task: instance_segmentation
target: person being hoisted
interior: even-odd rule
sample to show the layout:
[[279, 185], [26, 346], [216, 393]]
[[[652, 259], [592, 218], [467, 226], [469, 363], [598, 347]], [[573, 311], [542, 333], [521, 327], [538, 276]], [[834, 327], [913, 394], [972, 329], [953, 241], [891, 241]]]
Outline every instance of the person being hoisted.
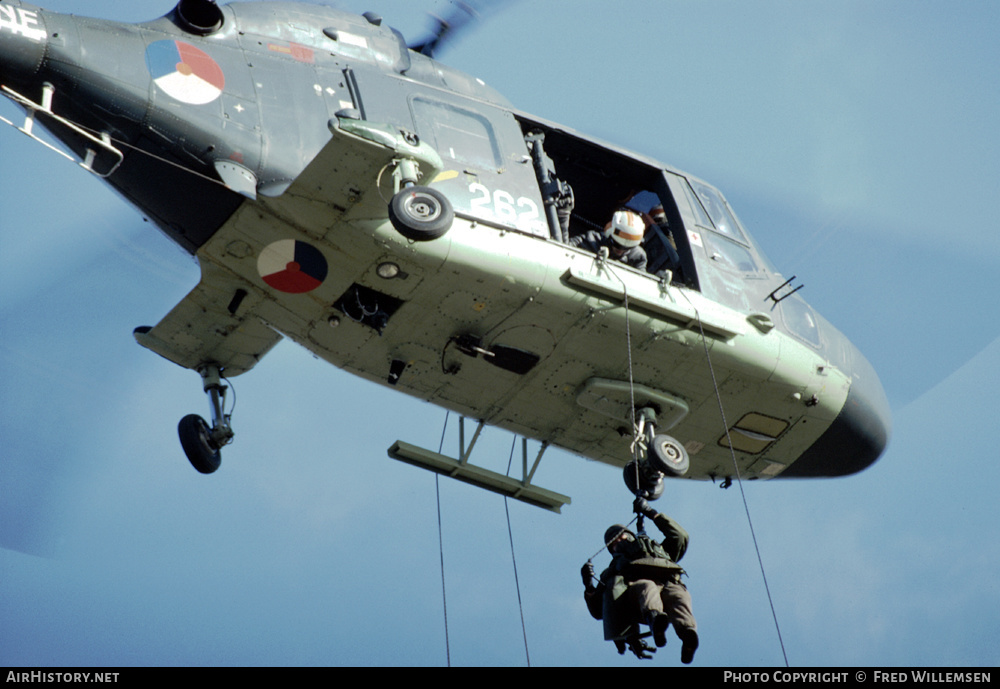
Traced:
[[[619, 653], [624, 653], [627, 645], [640, 658], [650, 658], [644, 651], [655, 651], [642, 641], [638, 624], [649, 625], [657, 648], [666, 646], [666, 630], [671, 624], [682, 642], [681, 662], [690, 664], [698, 645], [697, 625], [692, 612], [691, 597], [680, 576], [686, 573], [677, 563], [685, 554], [689, 539], [687, 532], [675, 521], [651, 508], [645, 498], [637, 497], [634, 503], [635, 512], [640, 515], [638, 535], [619, 525], [612, 526], [605, 532], [605, 543], [613, 557], [610, 565], [601, 574], [595, 587], [593, 565], [589, 560], [581, 570], [588, 609], [595, 619], [603, 620], [606, 639], [615, 641]], [[650, 518], [663, 534], [665, 539], [658, 543], [643, 533], [642, 516]]]

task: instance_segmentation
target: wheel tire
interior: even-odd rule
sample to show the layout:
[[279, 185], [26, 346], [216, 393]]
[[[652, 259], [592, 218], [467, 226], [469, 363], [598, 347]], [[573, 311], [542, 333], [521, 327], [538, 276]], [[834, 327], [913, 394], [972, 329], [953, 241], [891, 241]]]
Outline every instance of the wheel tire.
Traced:
[[221, 464], [221, 451], [215, 446], [211, 439], [209, 426], [203, 418], [195, 414], [191, 414], [182, 418], [178, 425], [178, 433], [182, 447], [187, 457], [196, 470], [203, 474], [209, 474], [215, 472]]
[[653, 467], [664, 474], [675, 476], [682, 476], [686, 474], [689, 468], [689, 456], [685, 448], [675, 439], [669, 435], [661, 434], [654, 437], [648, 455], [648, 460]]
[[443, 236], [450, 228], [454, 219], [454, 211], [451, 204], [445, 196], [436, 190], [421, 186], [413, 186], [401, 190], [393, 197], [389, 205], [389, 219], [395, 229], [406, 238], [415, 241], [429, 241]]

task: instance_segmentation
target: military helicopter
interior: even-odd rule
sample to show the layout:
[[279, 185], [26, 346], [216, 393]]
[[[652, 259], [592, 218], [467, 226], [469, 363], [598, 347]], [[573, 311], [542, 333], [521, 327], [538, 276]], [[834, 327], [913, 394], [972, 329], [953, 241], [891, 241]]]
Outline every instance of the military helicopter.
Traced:
[[[86, 170], [102, 178], [200, 263], [201, 281], [160, 323], [135, 329], [139, 344], [200, 375], [212, 416], [186, 415], [179, 423], [181, 446], [198, 472], [213, 473], [234, 433], [226, 406], [226, 380], [247, 372], [285, 336], [351, 373], [460, 413], [479, 425], [458, 459], [398, 441], [389, 456], [556, 511], [570, 499], [530, 482], [550, 444], [620, 468], [630, 489], [656, 497], [665, 475], [710, 480], [845, 476], [863, 469], [878, 459], [890, 436], [889, 407], [876, 373], [856, 348], [803, 300], [794, 284], [771, 265], [717, 188], [687, 173], [521, 111], [484, 83], [432, 59], [434, 41], [412, 47], [379, 17], [296, 3], [256, 2], [219, 6], [212, 0], [183, 0], [161, 19], [134, 25], [58, 14], [15, 0], [0, 0], [0, 86], [27, 114], [19, 129], [33, 138], [39, 125], [64, 144]], [[624, 207], [651, 220], [640, 241], [650, 259], [644, 271], [575, 245], [574, 238], [599, 231]], [[524, 444], [521, 480], [476, 467], [467, 461], [484, 426], [500, 427], [543, 443], [532, 465]]]

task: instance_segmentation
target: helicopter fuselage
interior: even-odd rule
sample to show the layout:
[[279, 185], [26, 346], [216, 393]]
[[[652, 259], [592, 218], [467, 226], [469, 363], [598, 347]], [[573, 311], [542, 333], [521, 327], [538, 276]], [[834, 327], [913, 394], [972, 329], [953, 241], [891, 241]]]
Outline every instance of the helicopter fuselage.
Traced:
[[[0, 0], [0, 81], [11, 98], [167, 235], [200, 261], [203, 282], [158, 326], [137, 331], [139, 342], [188, 369], [216, 365], [231, 377], [249, 370], [283, 335], [351, 373], [474, 418], [617, 467], [628, 462], [634, 410], [654, 409], [659, 427], [681, 440], [690, 456], [689, 478], [749, 478], [845, 476], [876, 461], [888, 442], [890, 423], [887, 400], [873, 368], [848, 339], [811, 308], [763, 254], [717, 188], [686, 173], [520, 111], [482, 82], [408, 48], [402, 36], [377, 18], [295, 3], [260, 2], [223, 6], [188, 0], [160, 19], [137, 25], [52, 13], [16, 0]], [[399, 162], [413, 160], [423, 184], [447, 197], [455, 220], [443, 235], [424, 242], [404, 237], [388, 219], [387, 205], [399, 187]], [[571, 245], [566, 239], [603, 228], [613, 212], [626, 206], [645, 214], [662, 205], [662, 221], [646, 231], [647, 271]], [[572, 189], [569, 222], [560, 226], [552, 209]]]

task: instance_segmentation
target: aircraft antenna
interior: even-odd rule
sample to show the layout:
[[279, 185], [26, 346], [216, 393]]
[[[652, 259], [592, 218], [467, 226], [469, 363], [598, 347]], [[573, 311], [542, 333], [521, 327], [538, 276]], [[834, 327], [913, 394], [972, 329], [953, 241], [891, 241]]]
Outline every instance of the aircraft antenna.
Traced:
[[[773, 601], [767, 579], [764, 565], [744, 490], [733, 445], [731, 441], [729, 428], [719, 388], [699, 311], [688, 298], [688, 302], [694, 310], [696, 316], [711, 377], [727, 439], [729, 445], [734, 468], [759, 565], [782, 653], [786, 667], [790, 667]], [[687, 297], [683, 289], [678, 291]]]

